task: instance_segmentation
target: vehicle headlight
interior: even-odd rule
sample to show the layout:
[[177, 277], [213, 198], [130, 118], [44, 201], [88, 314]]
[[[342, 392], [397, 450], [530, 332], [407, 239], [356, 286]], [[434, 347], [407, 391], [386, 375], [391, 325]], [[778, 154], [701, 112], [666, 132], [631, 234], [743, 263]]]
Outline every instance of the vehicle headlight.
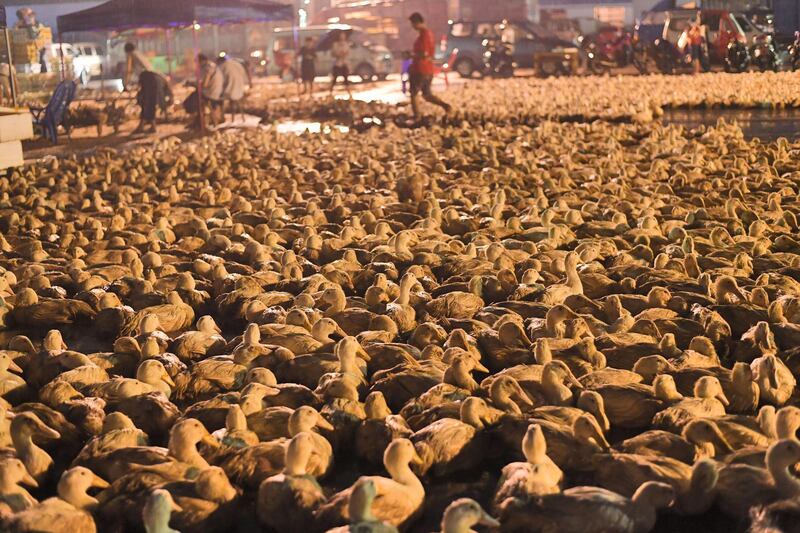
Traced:
[[491, 55], [492, 54], [488, 51], [484, 53], [484, 57], [489, 58]]

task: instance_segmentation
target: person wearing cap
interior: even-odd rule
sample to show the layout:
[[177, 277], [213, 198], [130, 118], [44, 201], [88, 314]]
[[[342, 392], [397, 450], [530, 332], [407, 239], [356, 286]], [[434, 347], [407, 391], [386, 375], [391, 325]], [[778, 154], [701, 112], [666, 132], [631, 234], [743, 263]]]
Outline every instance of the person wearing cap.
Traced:
[[409, 79], [412, 109], [415, 118], [420, 118], [419, 99], [420, 94], [428, 102], [443, 108], [447, 114], [451, 111], [451, 106], [433, 94], [432, 85], [434, 70], [433, 58], [435, 51], [435, 45], [433, 33], [425, 24], [424, 18], [420, 13], [416, 12], [409, 17], [412, 26], [418, 33], [418, 37], [413, 45], [411, 66], [409, 70]]

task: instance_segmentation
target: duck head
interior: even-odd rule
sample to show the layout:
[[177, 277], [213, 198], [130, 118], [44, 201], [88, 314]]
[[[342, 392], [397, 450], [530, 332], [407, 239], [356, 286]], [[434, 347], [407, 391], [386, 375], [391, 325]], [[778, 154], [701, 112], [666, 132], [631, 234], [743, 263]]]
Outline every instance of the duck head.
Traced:
[[738, 302], [743, 303], [749, 302], [748, 300], [739, 288], [735, 278], [728, 276], [720, 276], [715, 280], [713, 290], [716, 302], [718, 305], [727, 304], [731, 301], [731, 298], [736, 298]]
[[162, 363], [156, 359], [146, 359], [140, 363], [137, 369], [136, 379], [154, 387], [169, 397], [175, 384]]
[[510, 376], [506, 375], [502, 375], [494, 379], [490, 387], [490, 396], [494, 405], [505, 411], [521, 415], [522, 411], [519, 404], [523, 404], [530, 407], [534, 404], [522, 388], [517, 380]]
[[346, 336], [345, 332], [343, 331], [333, 319], [325, 317], [316, 321], [312, 327], [311, 333], [316, 340], [324, 344], [332, 343]]
[[503, 345], [510, 348], [520, 348], [527, 349], [531, 347], [531, 342], [526, 333], [522, 325], [518, 322], [514, 320], [507, 320], [500, 325], [498, 329], [498, 338]]
[[8, 458], [0, 462], [0, 497], [12, 493], [19, 484], [23, 484], [33, 488], [38, 487], [38, 483], [28, 472], [23, 462], [16, 458]]
[[778, 410], [775, 416], [776, 435], [778, 439], [795, 439], [798, 428], [800, 428], [800, 408], [793, 406], [785, 406]]
[[604, 399], [597, 391], [582, 391], [578, 399], [576, 406], [581, 409], [594, 416], [604, 433], [610, 431], [610, 423], [605, 410]]
[[379, 521], [372, 512], [372, 505], [374, 500], [377, 495], [377, 489], [373, 480], [367, 477], [362, 477], [357, 480], [353, 487], [349, 503], [349, 512], [351, 525], [357, 525], [361, 523], [371, 523]]
[[775, 442], [768, 448], [766, 456], [766, 466], [772, 477], [779, 492], [786, 497], [797, 496], [800, 492], [800, 482], [788, 469], [800, 460], [800, 441], [793, 439], [782, 439]]
[[673, 377], [667, 374], [661, 374], [656, 376], [653, 382], [654, 393], [657, 399], [667, 402], [674, 402], [682, 400], [683, 396], [678, 391]]
[[581, 390], [583, 387], [566, 364], [559, 360], [553, 360], [544, 366], [542, 377], [542, 384], [546, 398], [555, 405], [564, 405], [572, 402], [573, 394], [571, 389], [565, 385], [565, 382]]
[[553, 361], [553, 357], [549, 342], [546, 338], [537, 339], [534, 345], [534, 356], [536, 363], [544, 366]]
[[324, 418], [321, 415], [317, 410], [310, 406], [302, 406], [294, 410], [288, 421], [288, 426], [289, 434], [293, 436], [303, 432], [311, 432], [315, 427], [329, 431], [334, 431], [333, 425]]
[[97, 499], [87, 494], [87, 490], [92, 487], [103, 489], [110, 487], [109, 483], [99, 477], [86, 467], [78, 466], [65, 471], [58, 482], [57, 491], [60, 498], [70, 504], [79, 509], [90, 511], [97, 507], [99, 503]]
[[654, 510], [662, 509], [670, 506], [674, 502], [675, 496], [675, 491], [670, 484], [652, 481], [649, 481], [644, 483], [639, 487], [631, 498], [633, 502], [640, 505], [644, 505]]
[[421, 483], [413, 473], [410, 468], [410, 463], [421, 466], [425, 464], [411, 441], [404, 438], [398, 438], [390, 442], [385, 451], [383, 457], [384, 467], [391, 476], [393, 480], [404, 485], [411, 486], [418, 490], [424, 490]]
[[712, 420], [696, 419], [689, 422], [683, 429], [682, 434], [683, 438], [701, 448], [711, 448], [705, 451], [711, 457], [731, 453], [733, 449], [730, 443], [716, 424]]
[[285, 454], [285, 464], [283, 473], [288, 476], [303, 476], [307, 475], [307, 466], [314, 449], [314, 445], [313, 436], [307, 432], [302, 432], [293, 436], [286, 449]]
[[211, 335], [215, 334], [219, 335], [221, 331], [212, 317], [208, 315], [206, 315], [198, 319], [196, 327], [199, 332]]
[[546, 460], [547, 443], [544, 434], [540, 425], [536, 424], [530, 424], [523, 438], [521, 446], [523, 455], [530, 464], [540, 464]]
[[652, 383], [655, 377], [665, 372], [675, 371], [676, 367], [662, 355], [652, 355], [641, 357], [634, 365], [632, 371], [642, 376], [644, 383]]
[[477, 524], [484, 525], [491, 528], [496, 528], [500, 527], [500, 522], [485, 512], [477, 502], [469, 498], [459, 498], [451, 503], [445, 510], [442, 520], [441, 527], [442, 533], [471, 533], [473, 526]]
[[195, 485], [198, 495], [204, 500], [219, 503], [225, 503], [231, 501], [236, 498], [237, 492], [230, 482], [223, 469], [219, 467], [213, 466], [202, 471], [195, 480]]
[[383, 420], [388, 416], [393, 415], [382, 392], [378, 391], [372, 391], [366, 396], [364, 409], [368, 419], [376, 419]]
[[483, 399], [472, 396], [464, 400], [459, 408], [461, 421], [477, 429], [483, 429], [486, 425], [491, 423], [489, 409], [486, 403]]
[[197, 449], [197, 444], [201, 442], [213, 447], [219, 447], [219, 443], [213, 437], [199, 420], [195, 419], [183, 419], [176, 423], [171, 430], [168, 443], [168, 450], [170, 455], [180, 461], [199, 468], [204, 469], [208, 468], [209, 464], [199, 453]]
[[579, 316], [566, 306], [562, 304], [558, 304], [549, 309], [545, 316], [545, 328], [547, 336], [557, 338], [563, 338], [565, 335], [565, 327], [564, 323], [568, 320], [576, 319]]
[[175, 503], [170, 493], [164, 489], [155, 489], [149, 495], [142, 511], [143, 524], [147, 533], [179, 533], [169, 527], [169, 523], [172, 512], [182, 512], [183, 510], [180, 506]]
[[18, 373], [22, 373], [23, 371], [17, 364], [8, 354], [4, 352], [0, 352], [0, 376], [4, 372], [10, 371]]
[[724, 406], [728, 406], [729, 402], [718, 379], [712, 376], [704, 376], [695, 381], [693, 393], [695, 397], [700, 398], [710, 399], [712, 398], [718, 400]]
[[104, 417], [101, 433], [106, 434], [112, 431], [131, 429], [136, 429], [134, 422], [125, 414], [116, 410], [115, 412], [110, 413]]
[[572, 428], [573, 435], [580, 441], [592, 444], [603, 451], [609, 451], [610, 445], [606, 439], [598, 423], [594, 417], [588, 414], [579, 416], [573, 423]]

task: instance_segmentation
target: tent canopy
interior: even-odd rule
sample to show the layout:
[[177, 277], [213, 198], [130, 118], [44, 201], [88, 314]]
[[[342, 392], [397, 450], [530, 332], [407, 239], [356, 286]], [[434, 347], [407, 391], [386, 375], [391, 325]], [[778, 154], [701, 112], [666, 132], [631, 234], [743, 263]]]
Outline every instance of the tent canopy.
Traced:
[[196, 22], [202, 24], [218, 24], [293, 20], [293, 6], [266, 0], [111, 0], [99, 6], [57, 17], [59, 33], [85, 31], [122, 31], [137, 28], [155, 27], [160, 28], [186, 26]]

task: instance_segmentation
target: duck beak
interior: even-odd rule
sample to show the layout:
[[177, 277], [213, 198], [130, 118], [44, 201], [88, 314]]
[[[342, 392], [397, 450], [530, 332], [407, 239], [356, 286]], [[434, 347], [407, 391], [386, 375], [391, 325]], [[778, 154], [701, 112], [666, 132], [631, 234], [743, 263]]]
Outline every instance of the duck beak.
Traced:
[[175, 387], [175, 383], [171, 377], [168, 373], [164, 373], [162, 377], [162, 381], [163, 381], [171, 387]]
[[100, 489], [105, 489], [110, 487], [110, 484], [98, 476], [94, 475], [92, 482], [91, 487], [102, 488]]
[[715, 397], [721, 403], [726, 407], [729, 406], [729, 401], [726, 396], [722, 390], [721, 389]]
[[184, 509], [180, 506], [173, 500], [172, 503], [172, 511], [177, 512], [182, 512], [183, 510]]
[[733, 448], [730, 443], [717, 426], [714, 433], [716, 438], [713, 443], [717, 449], [719, 454], [727, 454], [733, 452]]
[[33, 488], [38, 488], [39, 485], [37, 481], [27, 472], [26, 472], [22, 478], [21, 483]]
[[610, 429], [610, 421], [604, 411], [600, 414], [600, 419], [597, 421], [599, 422], [601, 427], [604, 432], [608, 432]]
[[38, 430], [39, 435], [46, 438], [57, 439], [61, 437], [59, 432], [43, 424]]
[[220, 447], [220, 443], [211, 434], [207, 434], [201, 439], [201, 443], [202, 442], [209, 446], [213, 448], [218, 448]]
[[22, 369], [15, 361], [11, 360], [8, 366], [8, 370], [18, 373], [23, 373]]
[[478, 523], [482, 525], [494, 528], [499, 528], [501, 525], [499, 521], [484, 511], [483, 511]]
[[411, 463], [419, 466], [423, 466], [424, 465], [424, 461], [423, 460], [415, 449], [414, 453], [411, 460]]
[[518, 401], [528, 406], [534, 406], [533, 402], [518, 383], [515, 388], [515, 396]]
[[484, 366], [479, 360], [475, 359], [474, 366], [473, 370], [488, 374], [490, 373], [489, 369]]
[[567, 381], [572, 385], [578, 389], [581, 390], [583, 389], [583, 385], [580, 382], [574, 375], [571, 371], [568, 370], [566, 376]]
[[330, 431], [334, 431], [334, 426], [328, 421], [321, 416], [320, 416], [317, 421], [316, 426], [322, 429]]

